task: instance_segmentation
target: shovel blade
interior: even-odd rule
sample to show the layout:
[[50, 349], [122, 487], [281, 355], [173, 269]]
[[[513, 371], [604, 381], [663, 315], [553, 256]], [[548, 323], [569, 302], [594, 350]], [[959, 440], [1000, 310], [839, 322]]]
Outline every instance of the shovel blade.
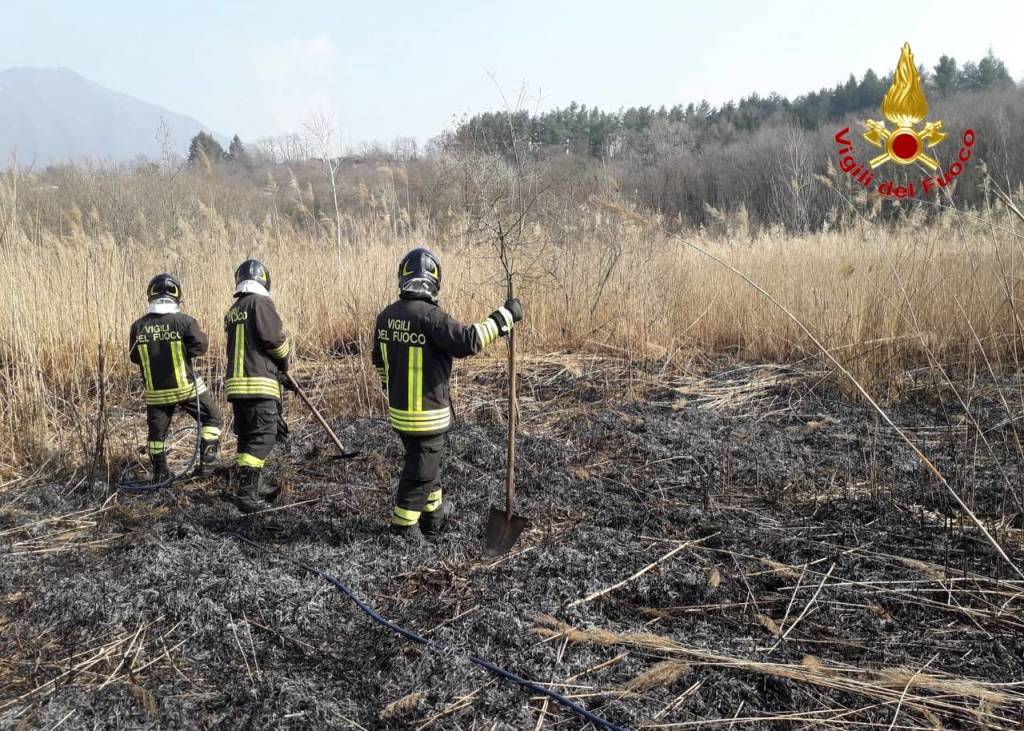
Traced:
[[331, 455], [331, 459], [336, 460], [346, 460], [353, 459], [360, 456], [361, 452], [358, 450], [354, 450], [352, 451], [345, 451], [335, 454]]
[[485, 530], [484, 553], [490, 556], [497, 556], [505, 554], [513, 547], [525, 528], [529, 525], [529, 520], [523, 517], [514, 515], [508, 516], [505, 510], [500, 510], [492, 507], [489, 512], [487, 525]]

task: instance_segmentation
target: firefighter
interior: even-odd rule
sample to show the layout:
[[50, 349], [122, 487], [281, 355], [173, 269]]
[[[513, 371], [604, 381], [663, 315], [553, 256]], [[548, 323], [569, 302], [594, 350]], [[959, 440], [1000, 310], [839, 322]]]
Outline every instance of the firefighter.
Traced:
[[233, 502], [242, 512], [251, 513], [263, 508], [277, 497], [278, 489], [263, 484], [262, 473], [265, 462], [278, 438], [288, 435], [282, 416], [281, 389], [290, 385], [287, 373], [289, 362], [290, 344], [284, 333], [282, 322], [270, 295], [271, 281], [270, 273], [260, 261], [251, 259], [240, 264], [235, 273], [235, 304], [227, 311], [224, 321], [227, 339], [227, 367], [225, 391], [233, 409], [235, 433], [237, 437], [236, 484]]
[[436, 535], [442, 530], [453, 510], [450, 502], [444, 502], [438, 476], [445, 435], [453, 419], [448, 387], [454, 359], [477, 354], [510, 330], [524, 316], [520, 300], [511, 299], [481, 322], [466, 326], [450, 317], [437, 303], [442, 278], [440, 261], [428, 249], [418, 248], [405, 255], [399, 266], [400, 298], [381, 312], [376, 321], [372, 359], [388, 398], [390, 424], [403, 441], [405, 456], [391, 522], [391, 531], [415, 543], [422, 543], [425, 535]]
[[139, 365], [144, 380], [148, 433], [148, 453], [152, 466], [154, 484], [162, 482], [170, 476], [167, 465], [165, 441], [175, 410], [180, 407], [199, 423], [201, 443], [199, 474], [219, 466], [219, 450], [222, 420], [218, 409], [201, 378], [196, 378], [191, 360], [206, 353], [208, 348], [208, 338], [194, 318], [181, 312], [182, 288], [178, 280], [170, 274], [163, 273], [154, 277], [147, 286], [148, 309], [145, 315], [133, 323], [130, 330], [130, 361]]

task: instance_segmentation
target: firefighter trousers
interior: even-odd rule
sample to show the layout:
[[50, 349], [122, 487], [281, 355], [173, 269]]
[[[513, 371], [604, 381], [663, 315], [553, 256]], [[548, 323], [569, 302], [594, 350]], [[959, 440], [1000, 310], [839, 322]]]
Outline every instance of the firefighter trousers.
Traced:
[[166, 447], [165, 442], [174, 413], [179, 407], [199, 423], [202, 441], [217, 441], [221, 434], [222, 420], [221, 413], [208, 390], [199, 396], [198, 407], [195, 399], [191, 398], [181, 402], [162, 405], [147, 405], [148, 451], [151, 457], [164, 453]]
[[288, 429], [283, 417], [282, 402], [277, 398], [247, 398], [233, 400], [234, 432], [237, 438], [237, 449], [236, 464], [241, 467], [253, 467], [261, 470], [277, 441], [285, 439], [288, 435]]
[[399, 482], [392, 523], [397, 526], [410, 526], [418, 523], [422, 513], [430, 513], [439, 509], [442, 503], [442, 492], [438, 480], [444, 445], [444, 434], [423, 437], [400, 434], [405, 450], [404, 464]]

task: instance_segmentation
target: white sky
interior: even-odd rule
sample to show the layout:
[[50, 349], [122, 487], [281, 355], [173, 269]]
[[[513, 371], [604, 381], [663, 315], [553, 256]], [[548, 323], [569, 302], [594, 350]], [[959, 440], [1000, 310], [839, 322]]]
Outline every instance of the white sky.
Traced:
[[116, 1], [0, 0], [0, 69], [10, 66], [67, 67], [98, 83], [195, 117], [223, 135], [237, 133], [246, 139], [298, 130], [313, 111], [333, 112], [345, 143], [413, 136], [423, 141], [448, 127], [460, 115], [501, 107], [501, 97], [490, 72], [507, 95], [526, 85], [534, 107], [545, 109], [575, 101], [612, 110], [625, 106], [699, 102], [703, 97], [716, 105], [752, 92], [793, 95], [832, 84], [872, 67], [881, 75], [894, 68], [903, 41], [910, 41], [917, 62], [932, 68], [942, 53], [975, 62], [991, 47], [1018, 80], [1024, 78], [1024, 2], [839, 2], [718, 0], [710, 2], [478, 0], [348, 2], [343, 0], [216, 2], [212, 0]]

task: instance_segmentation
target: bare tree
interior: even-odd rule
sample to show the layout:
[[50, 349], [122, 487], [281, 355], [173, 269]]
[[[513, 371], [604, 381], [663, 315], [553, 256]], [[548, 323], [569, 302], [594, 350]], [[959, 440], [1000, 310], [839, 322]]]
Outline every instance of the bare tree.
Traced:
[[323, 165], [328, 178], [331, 190], [334, 209], [334, 229], [336, 250], [341, 264], [341, 227], [337, 180], [336, 176], [340, 155], [335, 142], [335, 123], [332, 115], [322, 113], [318, 113], [311, 116], [304, 126], [307, 135], [313, 148]]
[[[510, 300], [515, 294], [517, 280], [525, 273], [520, 267], [523, 252], [528, 249], [535, 250], [541, 243], [528, 236], [527, 222], [544, 191], [543, 184], [544, 177], [535, 158], [528, 154], [528, 140], [522, 139], [514, 123], [517, 113], [522, 110], [528, 98], [525, 85], [511, 102], [502, 94], [512, 144], [502, 154], [478, 144], [460, 153], [461, 183], [464, 207], [469, 215], [468, 238], [492, 249], [502, 268], [506, 295]], [[514, 488], [515, 434], [518, 419], [516, 371], [516, 329], [509, 333], [508, 433], [506, 475], [507, 515], [511, 517]]]
[[807, 136], [796, 125], [791, 124], [784, 127], [781, 135], [782, 144], [779, 150], [779, 163], [787, 195], [788, 210], [780, 211], [784, 221], [795, 231], [802, 232], [806, 230], [809, 224], [809, 209], [810, 199], [808, 192], [814, 183], [813, 166]]

